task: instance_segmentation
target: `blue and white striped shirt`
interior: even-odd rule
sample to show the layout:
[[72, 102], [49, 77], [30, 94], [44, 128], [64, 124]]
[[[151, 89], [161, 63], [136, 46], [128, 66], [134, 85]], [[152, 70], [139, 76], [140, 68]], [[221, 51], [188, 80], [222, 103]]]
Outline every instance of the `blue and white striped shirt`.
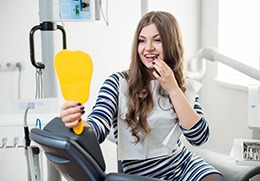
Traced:
[[[195, 155], [188, 150], [179, 139], [177, 143], [177, 149], [172, 150], [171, 154], [156, 157], [133, 160], [122, 160], [123, 169], [125, 173], [147, 176], [164, 180], [198, 180], [211, 173], [220, 173], [209, 165], [200, 157]], [[97, 99], [92, 111], [86, 120], [91, 124], [99, 142], [103, 142], [110, 131], [112, 126], [114, 133], [113, 133], [116, 143], [118, 143], [118, 117], [119, 93], [120, 79], [124, 77], [122, 73], [115, 73], [108, 77], [100, 89]], [[190, 129], [185, 129], [181, 127], [180, 128], [184, 136], [192, 145], [197, 146], [201, 145], [207, 141], [209, 136], [209, 127], [204, 117], [203, 112], [199, 103], [199, 97], [196, 96], [194, 107], [196, 111], [202, 118]]]

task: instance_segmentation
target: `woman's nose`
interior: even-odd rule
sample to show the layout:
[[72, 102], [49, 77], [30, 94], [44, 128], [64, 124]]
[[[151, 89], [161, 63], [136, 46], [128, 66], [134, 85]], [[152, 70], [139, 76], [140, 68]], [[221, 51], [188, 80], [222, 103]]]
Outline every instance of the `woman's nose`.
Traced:
[[146, 47], [147, 50], [154, 50], [154, 46], [153, 46], [152, 42], [147, 42]]

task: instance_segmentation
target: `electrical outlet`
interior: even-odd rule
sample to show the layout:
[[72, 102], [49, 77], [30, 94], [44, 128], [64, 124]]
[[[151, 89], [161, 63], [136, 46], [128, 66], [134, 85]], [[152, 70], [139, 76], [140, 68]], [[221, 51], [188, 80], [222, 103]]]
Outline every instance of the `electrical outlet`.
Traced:
[[24, 64], [23, 66], [22, 62], [0, 62], [0, 72], [16, 71], [19, 71], [19, 67], [22, 71], [24, 68]]

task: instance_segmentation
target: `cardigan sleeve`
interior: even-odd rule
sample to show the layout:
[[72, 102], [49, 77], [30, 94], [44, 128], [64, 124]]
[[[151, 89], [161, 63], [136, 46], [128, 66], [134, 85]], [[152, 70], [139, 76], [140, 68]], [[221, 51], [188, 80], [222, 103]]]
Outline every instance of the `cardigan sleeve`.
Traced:
[[210, 132], [209, 126], [204, 116], [203, 112], [199, 103], [199, 97], [197, 94], [195, 101], [194, 108], [196, 111], [201, 117], [201, 119], [190, 129], [184, 129], [184, 128], [180, 126], [180, 128], [183, 133], [183, 134], [188, 141], [194, 146], [199, 146], [207, 142]]
[[109, 133], [110, 131], [113, 120], [117, 117], [118, 97], [119, 77], [122, 76], [120, 73], [115, 73], [110, 76], [106, 79], [101, 87], [95, 104], [90, 114], [87, 119], [87, 120], [92, 127], [96, 135], [99, 142], [102, 143], [105, 139]]

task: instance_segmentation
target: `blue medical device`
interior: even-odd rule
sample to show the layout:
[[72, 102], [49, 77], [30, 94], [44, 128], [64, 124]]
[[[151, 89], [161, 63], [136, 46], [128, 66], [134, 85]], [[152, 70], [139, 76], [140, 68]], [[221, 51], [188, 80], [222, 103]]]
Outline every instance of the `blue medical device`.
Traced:
[[78, 20], [89, 21], [87, 20], [92, 21], [98, 20], [100, 19], [100, 15], [99, 11], [100, 1], [98, 0], [59, 0], [59, 20], [62, 21], [72, 21], [70, 20], [76, 21]]

